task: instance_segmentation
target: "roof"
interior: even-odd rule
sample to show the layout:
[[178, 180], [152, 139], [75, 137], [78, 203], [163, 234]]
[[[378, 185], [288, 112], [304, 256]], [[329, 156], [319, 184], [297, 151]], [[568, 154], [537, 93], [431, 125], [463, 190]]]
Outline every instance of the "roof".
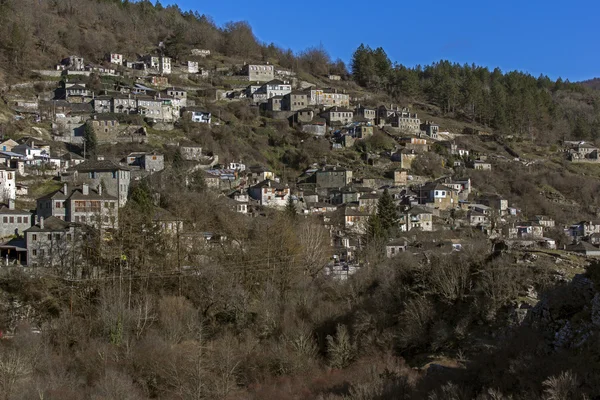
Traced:
[[290, 85], [278, 79], [274, 79], [266, 83], [264, 84], [266, 85]]
[[600, 253], [600, 248], [596, 247], [589, 243], [584, 241], [582, 241], [578, 243], [573, 245], [567, 246], [567, 250], [575, 252], [585, 253], [592, 252], [596, 252]]
[[287, 187], [286, 186], [277, 182], [273, 181], [269, 179], [266, 179], [251, 187], [252, 188], [261, 188], [270, 187], [279, 190], [285, 189]]
[[348, 108], [336, 106], [334, 106], [325, 110], [324, 113], [333, 112], [348, 112], [352, 113], [355, 111]]
[[64, 221], [56, 217], [52, 216], [44, 219], [44, 228], [42, 229], [39, 222], [30, 228], [24, 231], [26, 232], [36, 232], [59, 231], [64, 231], [68, 229], [72, 224]]
[[[453, 188], [437, 183], [433, 182], [435, 183], [430, 183], [426, 184], [421, 187], [421, 190], [429, 191], [436, 190], [443, 190], [448, 191], [457, 192], [457, 190]], [[418, 191], [418, 188], [417, 190], [414, 191]]]
[[128, 171], [131, 169], [119, 165], [110, 160], [87, 160], [80, 164], [69, 169], [69, 170], [81, 172], [107, 171], [112, 171], [123, 170]]
[[31, 212], [19, 209], [11, 209], [5, 205], [0, 206], [0, 214], [3, 215], [29, 215], [33, 214]]
[[77, 154], [72, 152], [70, 152], [63, 154], [61, 157], [61, 159], [66, 160], [83, 160], [85, 159], [81, 156]]

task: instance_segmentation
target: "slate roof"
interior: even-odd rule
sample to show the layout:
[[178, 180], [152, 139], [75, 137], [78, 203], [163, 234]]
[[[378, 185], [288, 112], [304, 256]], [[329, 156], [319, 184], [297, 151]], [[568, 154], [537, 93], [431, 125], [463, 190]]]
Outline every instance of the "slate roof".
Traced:
[[113, 171], [122, 170], [129, 171], [130, 169], [126, 167], [117, 164], [110, 160], [87, 160], [80, 164], [69, 169], [71, 171], [85, 172], [102, 171]]
[[30, 228], [24, 231], [26, 232], [42, 232], [63, 231], [67, 230], [72, 224], [64, 221], [56, 217], [52, 216], [44, 219], [44, 229], [41, 228], [39, 222]]

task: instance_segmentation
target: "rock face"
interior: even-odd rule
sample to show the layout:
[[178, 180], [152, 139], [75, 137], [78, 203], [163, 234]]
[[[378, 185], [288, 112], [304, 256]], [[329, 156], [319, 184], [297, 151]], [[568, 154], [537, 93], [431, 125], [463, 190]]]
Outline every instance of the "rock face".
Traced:
[[600, 293], [596, 292], [593, 282], [583, 275], [576, 275], [570, 283], [554, 290], [546, 295], [530, 312], [524, 324], [538, 329], [543, 333], [548, 345], [555, 349], [575, 348], [583, 345], [593, 332], [593, 330], [600, 327]]

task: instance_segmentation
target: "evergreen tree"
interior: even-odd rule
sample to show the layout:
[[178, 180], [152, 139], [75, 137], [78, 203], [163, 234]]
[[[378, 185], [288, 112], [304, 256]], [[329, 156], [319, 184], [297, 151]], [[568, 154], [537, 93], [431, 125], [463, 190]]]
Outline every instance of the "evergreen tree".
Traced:
[[83, 135], [86, 153], [90, 155], [95, 155], [97, 150], [97, 138], [95, 132], [92, 127], [90, 123], [86, 123], [84, 127], [84, 135]]
[[392, 197], [387, 189], [385, 189], [378, 203], [378, 210], [377, 215], [380, 221], [381, 227], [385, 235], [389, 236], [393, 234], [397, 226], [398, 220], [398, 215], [397, 210]]
[[380, 217], [376, 214], [369, 217], [367, 229], [367, 237], [371, 240], [375, 240], [383, 238], [385, 235], [382, 225]]
[[291, 219], [295, 219], [297, 215], [297, 210], [293, 200], [292, 196], [290, 195], [286, 204], [285, 209], [285, 214]]

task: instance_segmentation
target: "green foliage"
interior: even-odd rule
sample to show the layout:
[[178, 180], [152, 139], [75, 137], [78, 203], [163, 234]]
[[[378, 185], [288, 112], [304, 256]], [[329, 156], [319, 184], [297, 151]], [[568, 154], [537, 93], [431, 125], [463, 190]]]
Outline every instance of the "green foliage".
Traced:
[[297, 210], [293, 200], [292, 196], [289, 196], [285, 208], [285, 212], [286, 216], [292, 220], [295, 220], [297, 216]]
[[84, 141], [85, 145], [86, 153], [90, 155], [95, 155], [97, 150], [98, 144], [96, 135], [91, 123], [87, 122], [84, 127]]
[[376, 214], [369, 217], [367, 229], [367, 237], [371, 240], [377, 240], [383, 238], [385, 234], [379, 215]]
[[397, 229], [398, 219], [398, 215], [397, 210], [392, 197], [389, 193], [388, 189], [386, 188], [383, 193], [378, 202], [378, 210], [377, 215], [379, 219], [381, 224], [381, 228], [384, 234], [389, 237], [393, 235]]
[[147, 217], [151, 217], [153, 213], [154, 207], [152, 199], [152, 190], [146, 181], [142, 180], [141, 182], [132, 189], [130, 196], [130, 201], [133, 207], [139, 212], [143, 215]]

